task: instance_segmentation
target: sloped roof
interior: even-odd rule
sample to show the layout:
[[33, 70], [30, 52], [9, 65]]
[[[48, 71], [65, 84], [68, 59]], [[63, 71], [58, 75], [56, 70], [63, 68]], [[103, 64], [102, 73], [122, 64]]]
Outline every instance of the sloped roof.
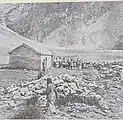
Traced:
[[49, 52], [45, 45], [36, 41], [33, 41], [26, 38], [20, 35], [8, 28], [4, 26], [3, 27], [0, 23], [0, 64], [7, 64], [9, 63], [9, 59], [7, 58], [9, 58], [9, 54], [8, 53], [20, 45], [24, 43], [26, 44], [30, 44], [37, 47], [35, 47], [36, 51], [38, 48], [38, 51], [43, 51], [40, 53], [51, 54], [50, 50]]
[[[26, 38], [22, 36], [8, 28], [4, 26], [3, 27], [0, 23], [0, 44], [1, 42], [0, 47], [0, 56], [8, 56], [8, 53], [20, 45], [24, 43], [34, 47], [36, 50], [41, 51], [43, 52], [41, 53], [51, 54], [50, 50], [49, 52], [48, 50], [45, 46], [45, 45], [37, 41], [33, 41]], [[2, 62], [0, 62], [0, 64], [4, 63], [4, 61]]]
[[41, 54], [42, 55], [52, 55], [52, 53], [47, 49], [43, 46], [42, 45], [42, 44], [34, 42], [27, 42], [29, 43], [24, 43], [19, 45], [19, 46], [14, 47], [9, 53], [10, 54], [14, 51], [22, 46], [25, 46], [31, 49], [37, 53]]

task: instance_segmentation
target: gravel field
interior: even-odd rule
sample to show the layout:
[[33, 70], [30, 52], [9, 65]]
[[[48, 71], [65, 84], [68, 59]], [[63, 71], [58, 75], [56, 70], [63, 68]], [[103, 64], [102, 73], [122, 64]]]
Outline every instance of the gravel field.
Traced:
[[[47, 99], [46, 95], [47, 85], [46, 80], [47, 78], [51, 78], [54, 86], [55, 92], [55, 96], [51, 95], [51, 101], [55, 101], [54, 103], [56, 111], [57, 111], [55, 115], [51, 113], [47, 115], [45, 112], [44, 113], [45, 118], [50, 119], [122, 119], [123, 117], [123, 94], [122, 96], [123, 90], [123, 70], [121, 65], [110, 65], [106, 67], [101, 65], [101, 69], [94, 69], [96, 68], [90, 69], [78, 70], [56, 69], [50, 69], [47, 74], [47, 75], [42, 78], [41, 79], [32, 81], [25, 84], [21, 84], [21, 86], [13, 86], [11, 85], [8, 90], [10, 92], [6, 93], [2, 88], [0, 94], [1, 92], [0, 99], [1, 97], [0, 104], [1, 114], [9, 117], [10, 118], [14, 118], [11, 116], [20, 114], [21, 113], [17, 112], [23, 109], [18, 106], [23, 106], [23, 103], [25, 103], [25, 100], [31, 99], [34, 95], [38, 95], [38, 100], [40, 103], [40, 111], [44, 111], [46, 110]], [[33, 108], [39, 108], [34, 105]], [[28, 112], [31, 110], [27, 107]], [[49, 107], [50, 111], [53, 109]], [[27, 115], [26, 118], [28, 118]]]
[[31, 81], [37, 79], [38, 72], [36, 71], [31, 71], [23, 70], [19, 70], [5, 69], [0, 69], [0, 87], [6, 86], [16, 83], [20, 83], [26, 81]]

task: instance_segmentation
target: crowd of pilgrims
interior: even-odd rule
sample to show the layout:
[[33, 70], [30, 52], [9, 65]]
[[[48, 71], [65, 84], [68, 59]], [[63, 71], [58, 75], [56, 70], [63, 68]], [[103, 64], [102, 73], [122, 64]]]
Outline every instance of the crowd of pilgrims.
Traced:
[[90, 61], [83, 61], [82, 59], [78, 58], [68, 58], [62, 57], [64, 58], [59, 57], [55, 57], [57, 58], [54, 58], [53, 63], [53, 67], [55, 68], [59, 68], [74, 69], [78, 69], [93, 68], [91, 67], [95, 68], [99, 68], [98, 69], [102, 66], [110, 66], [111, 64], [114, 65], [112, 64], [117, 64], [120, 62], [112, 61], [114, 62], [108, 61], [98, 61], [94, 62]]
[[64, 68], [71, 69], [78, 68], [82, 67], [83, 69], [84, 65], [82, 61], [81, 63], [81, 60], [79, 58], [75, 59], [71, 58], [67, 58], [63, 57], [64, 58], [59, 57], [59, 59], [57, 56], [55, 59], [54, 57], [53, 66], [55, 68]]

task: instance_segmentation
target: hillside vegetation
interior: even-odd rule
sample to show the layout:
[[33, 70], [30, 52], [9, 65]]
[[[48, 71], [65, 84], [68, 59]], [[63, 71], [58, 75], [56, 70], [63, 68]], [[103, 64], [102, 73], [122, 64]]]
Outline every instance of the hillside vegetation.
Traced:
[[[32, 40], [42, 42], [46, 44], [63, 47], [66, 46], [76, 46], [82, 48], [88, 48], [90, 47], [98, 49], [120, 49], [115, 46], [116, 42], [118, 45], [119, 38], [122, 34], [122, 23], [123, 17], [122, 10], [123, 6], [122, 2], [82, 2], [80, 3], [46, 3], [14, 4], [5, 4], [0, 6], [1, 10], [1, 23], [2, 23], [14, 31], [23, 36]], [[66, 8], [68, 8], [68, 10], [66, 13]], [[67, 15], [67, 20], [66, 18]]]

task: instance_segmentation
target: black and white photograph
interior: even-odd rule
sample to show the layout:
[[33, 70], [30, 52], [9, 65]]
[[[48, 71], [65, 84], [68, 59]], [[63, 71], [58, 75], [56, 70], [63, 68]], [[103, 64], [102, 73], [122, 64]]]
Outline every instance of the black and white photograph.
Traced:
[[64, 120], [95, 119], [93, 120], [100, 119], [123, 119], [123, 1], [85, 1], [81, 2], [48, 2], [26, 3], [0, 3], [0, 119], [32, 119], [61, 120], [66, 119]]

